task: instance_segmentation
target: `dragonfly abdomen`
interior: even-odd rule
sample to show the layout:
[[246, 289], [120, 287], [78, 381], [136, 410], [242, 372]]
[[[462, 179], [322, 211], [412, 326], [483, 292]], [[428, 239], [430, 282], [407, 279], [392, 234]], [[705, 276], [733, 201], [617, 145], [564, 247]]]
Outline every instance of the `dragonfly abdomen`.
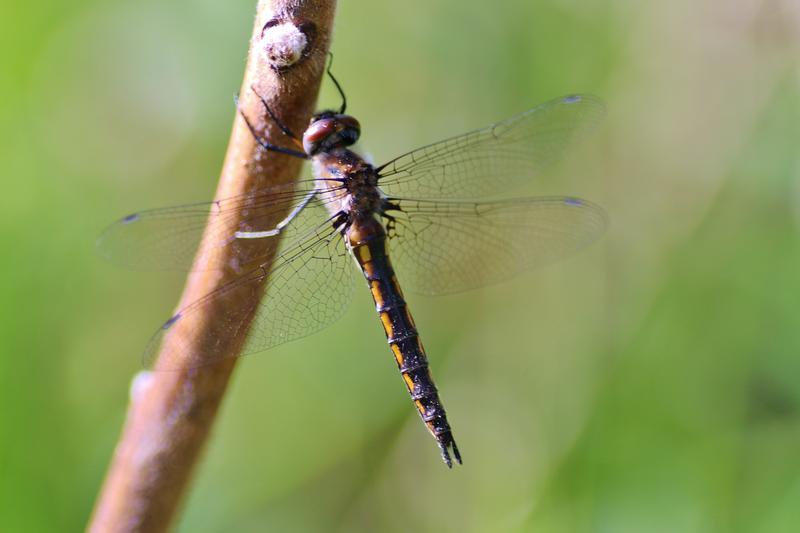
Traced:
[[386, 234], [382, 225], [370, 217], [366, 222], [352, 224], [347, 233], [349, 247], [366, 278], [390, 347], [411, 397], [423, 421], [439, 445], [443, 459], [448, 466], [453, 466], [449, 450], [460, 464], [461, 458], [429, 368], [428, 360], [413, 319], [405, 301], [387, 252]]

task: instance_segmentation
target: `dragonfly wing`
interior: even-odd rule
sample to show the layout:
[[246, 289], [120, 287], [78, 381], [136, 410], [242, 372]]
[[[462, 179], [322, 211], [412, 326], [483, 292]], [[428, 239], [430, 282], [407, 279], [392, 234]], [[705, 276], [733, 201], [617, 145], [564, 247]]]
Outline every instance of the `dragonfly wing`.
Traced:
[[503, 281], [525, 270], [563, 258], [596, 240], [603, 232], [607, 224], [605, 212], [592, 202], [570, 197], [533, 197], [508, 200], [484, 202], [389, 199], [401, 209], [387, 212], [396, 220], [390, 228], [390, 252], [405, 286], [418, 293], [433, 295], [452, 293]]
[[[217, 342], [232, 336], [248, 335], [240, 355], [263, 351], [283, 343], [312, 334], [331, 324], [344, 313], [352, 293], [352, 267], [340, 234], [329, 221], [319, 225], [320, 217], [316, 217], [317, 226], [292, 242], [282, 246], [271, 268], [257, 267], [215, 291], [181, 309], [158, 330], [149, 343], [144, 356], [145, 364], [160, 370], [199, 367], [233, 355], [228, 352], [229, 342]], [[208, 316], [213, 322], [213, 333], [203, 340], [201, 349], [194, 349], [195, 336], [190, 329]], [[249, 323], [249, 331], [245, 331], [243, 325]]]
[[526, 112], [484, 128], [423, 147], [403, 155], [379, 167], [380, 185], [390, 195], [427, 198], [474, 198], [496, 195], [499, 190], [520, 185], [528, 181], [558, 159], [573, 140], [598, 124], [605, 115], [605, 105], [597, 97], [586, 95], [573, 95], [546, 102]]
[[[267, 238], [255, 239], [236, 239], [236, 231], [263, 231], [271, 229], [307, 196], [314, 186], [313, 180], [264, 188], [248, 194], [216, 201], [142, 211], [125, 217], [108, 227], [99, 237], [97, 243], [100, 254], [112, 262], [127, 267], [142, 270], [216, 270], [229, 267], [239, 270], [275, 253], [278, 239]], [[294, 220], [281, 231], [282, 240], [291, 240], [305, 233], [320, 221], [307, 219]], [[196, 258], [199, 243], [205, 234], [211, 241], [209, 246], [204, 246], [204, 256]], [[234, 257], [237, 265], [225, 264], [224, 259]], [[233, 252], [227, 249], [230, 245], [236, 248]]]

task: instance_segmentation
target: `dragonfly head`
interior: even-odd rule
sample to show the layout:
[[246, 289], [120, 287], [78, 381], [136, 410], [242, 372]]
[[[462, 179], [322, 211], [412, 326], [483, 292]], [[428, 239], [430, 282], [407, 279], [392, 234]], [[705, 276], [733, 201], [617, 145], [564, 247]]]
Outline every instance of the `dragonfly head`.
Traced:
[[311, 120], [309, 126], [303, 134], [303, 147], [307, 154], [311, 156], [337, 148], [350, 146], [358, 140], [360, 133], [360, 123], [351, 116], [330, 111], [324, 111], [314, 115]]

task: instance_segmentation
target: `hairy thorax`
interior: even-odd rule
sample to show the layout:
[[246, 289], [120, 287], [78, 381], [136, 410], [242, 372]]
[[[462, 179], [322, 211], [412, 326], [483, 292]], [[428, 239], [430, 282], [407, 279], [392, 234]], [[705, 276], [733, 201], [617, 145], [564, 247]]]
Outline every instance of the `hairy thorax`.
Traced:
[[348, 213], [350, 221], [356, 221], [371, 218], [380, 211], [382, 203], [381, 193], [377, 186], [377, 174], [373, 166], [352, 151], [345, 149], [340, 149], [326, 153], [321, 153], [313, 157], [312, 164], [314, 175], [317, 182], [317, 187], [321, 192], [322, 199], [331, 215], [335, 215], [341, 212]]

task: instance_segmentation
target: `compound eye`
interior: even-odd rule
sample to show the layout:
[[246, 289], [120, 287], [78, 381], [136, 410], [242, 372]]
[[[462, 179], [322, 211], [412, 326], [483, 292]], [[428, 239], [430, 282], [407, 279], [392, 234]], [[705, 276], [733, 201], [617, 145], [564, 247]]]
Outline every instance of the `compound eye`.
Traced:
[[322, 142], [336, 132], [336, 121], [331, 118], [325, 118], [314, 121], [306, 130], [303, 136], [303, 146], [307, 154], [313, 155], [321, 148]]
[[338, 121], [342, 126], [342, 129], [354, 130], [360, 133], [360, 124], [354, 117], [347, 115], [339, 115], [336, 117]]
[[357, 142], [360, 135], [360, 124], [356, 119], [348, 115], [337, 115], [339, 135], [339, 139], [345, 146], [349, 146]]

